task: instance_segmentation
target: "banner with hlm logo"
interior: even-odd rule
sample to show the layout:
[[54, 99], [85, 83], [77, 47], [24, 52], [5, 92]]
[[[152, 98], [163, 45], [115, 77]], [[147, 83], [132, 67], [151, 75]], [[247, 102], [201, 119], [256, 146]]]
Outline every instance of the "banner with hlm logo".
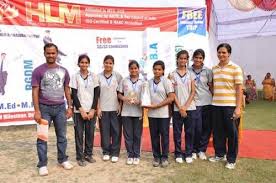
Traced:
[[[190, 34], [182, 37], [178, 37], [178, 31], [183, 31], [177, 27], [178, 25], [179, 17], [177, 12], [181, 10], [181, 18], [187, 26], [187, 21], [200, 21], [201, 17], [205, 17], [205, 9], [168, 7], [164, 8], [146, 7], [135, 7], [101, 6], [90, 5], [86, 4], [70, 3], [60, 1], [32, 0], [8, 0], [0, 1], [0, 119], [0, 126], [9, 125], [17, 125], [34, 123], [33, 116], [33, 111], [31, 77], [34, 69], [45, 62], [43, 50], [44, 45], [51, 42], [57, 45], [59, 49], [57, 63], [68, 69], [70, 76], [79, 69], [77, 62], [79, 55], [86, 54], [90, 57], [91, 62], [90, 66], [90, 70], [96, 74], [103, 71], [103, 58], [110, 53], [115, 59], [114, 70], [118, 71], [125, 77], [129, 74], [128, 67], [129, 60], [137, 60], [140, 65], [140, 72], [149, 79], [152, 77], [152, 65], [156, 60], [160, 60], [164, 61], [166, 66], [165, 75], [166, 75], [175, 68], [175, 50], [180, 51], [181, 49], [192, 50], [196, 48], [202, 48], [206, 50], [208, 43], [208, 37]], [[183, 13], [184, 10], [195, 11], [192, 13]]]

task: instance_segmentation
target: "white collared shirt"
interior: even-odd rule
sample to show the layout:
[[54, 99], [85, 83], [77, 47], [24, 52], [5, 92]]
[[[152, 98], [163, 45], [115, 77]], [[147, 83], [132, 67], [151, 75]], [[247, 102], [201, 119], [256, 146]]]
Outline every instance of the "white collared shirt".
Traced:
[[102, 111], [117, 111], [119, 106], [119, 103], [117, 95], [117, 89], [119, 84], [122, 79], [122, 75], [115, 71], [114, 71], [113, 70], [112, 75], [110, 78], [106, 78], [104, 74], [104, 72], [99, 73], [98, 76], [99, 80], [100, 92], [99, 104]]
[[[72, 75], [69, 86], [72, 88], [76, 89], [78, 90], [77, 95], [78, 98], [82, 107], [85, 111], [85, 112], [89, 112], [91, 110], [93, 102], [94, 96], [94, 88], [98, 86], [99, 86], [98, 78], [97, 75], [89, 71], [87, 78], [83, 79], [79, 70], [78, 72], [73, 75]], [[79, 111], [74, 108], [74, 112], [79, 112]]]
[[[128, 94], [131, 92], [135, 92], [136, 95], [138, 100], [141, 100], [141, 96], [143, 81], [141, 78], [138, 78], [138, 79], [134, 84], [131, 80], [129, 76], [125, 78], [120, 82], [118, 89], [119, 92], [124, 94], [124, 96], [130, 95]], [[142, 115], [142, 109], [140, 105], [135, 105], [123, 103], [123, 106], [121, 114], [123, 116], [137, 117], [141, 117]]]

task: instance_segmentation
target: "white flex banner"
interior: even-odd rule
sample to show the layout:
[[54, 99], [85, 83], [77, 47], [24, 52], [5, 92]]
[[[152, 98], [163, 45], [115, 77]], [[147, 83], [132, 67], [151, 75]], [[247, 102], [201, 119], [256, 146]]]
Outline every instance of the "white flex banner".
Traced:
[[[147, 74], [148, 78], [152, 77], [152, 64], [157, 60], [163, 60], [166, 65], [166, 74], [175, 68], [175, 53], [181, 49], [186, 49], [191, 52], [197, 48], [202, 48], [208, 51], [208, 38], [205, 33], [205, 7], [199, 8], [191, 8], [187, 7], [183, 8], [134, 8], [97, 6], [63, 2], [27, 0], [27, 1], [13, 0], [15, 1], [4, 1], [0, 6], [0, 52], [1, 56], [0, 61], [0, 126], [7, 125], [13, 125], [34, 123], [33, 118], [33, 114], [31, 78], [32, 72], [36, 67], [45, 62], [43, 51], [43, 46], [48, 42], [53, 42], [58, 46], [59, 50], [58, 60], [59, 64], [67, 68], [71, 75], [78, 70], [77, 59], [80, 54], [87, 54], [91, 60], [91, 71], [97, 73], [103, 71], [103, 58], [109, 54], [114, 56], [115, 60], [115, 70], [119, 71], [123, 76], [128, 76], [128, 66], [129, 60], [135, 59], [140, 63], [142, 71]], [[198, 19], [202, 19], [201, 23]]]

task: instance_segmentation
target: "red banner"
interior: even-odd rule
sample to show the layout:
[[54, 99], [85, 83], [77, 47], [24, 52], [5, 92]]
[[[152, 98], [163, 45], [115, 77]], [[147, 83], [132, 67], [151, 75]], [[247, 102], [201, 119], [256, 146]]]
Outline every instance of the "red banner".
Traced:
[[4, 113], [0, 113], [0, 123], [3, 122], [24, 121], [28, 121], [33, 120], [34, 112], [32, 111], [25, 111], [23, 112], [16, 112]]
[[212, 7], [212, 0], [206, 0], [207, 12], [207, 31], [209, 31], [211, 17]]
[[159, 27], [163, 31], [177, 31], [177, 8], [137, 8], [117, 7], [99, 6], [76, 4], [61, 2], [56, 2], [41, 0], [43, 1], [31, 0], [23, 1], [19, 0], [15, 0], [11, 2], [7, 1], [0, 5], [0, 24], [13, 25], [46, 27], [67, 28], [99, 29], [102, 30], [127, 30], [142, 31], [148, 27]]

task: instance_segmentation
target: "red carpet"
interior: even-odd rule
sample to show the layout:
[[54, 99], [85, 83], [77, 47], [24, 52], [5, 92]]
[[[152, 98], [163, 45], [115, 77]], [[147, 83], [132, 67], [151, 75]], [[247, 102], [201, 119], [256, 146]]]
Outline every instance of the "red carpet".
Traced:
[[[239, 157], [251, 158], [260, 159], [276, 160], [276, 131], [264, 131], [248, 130], [244, 130], [240, 146], [239, 147]], [[151, 144], [149, 130], [148, 128], [144, 128], [142, 138], [142, 150], [145, 151], [151, 151]], [[170, 136], [170, 151], [172, 152], [174, 151], [174, 147], [173, 138], [172, 128], [171, 127]], [[95, 136], [95, 146], [100, 146], [100, 135], [98, 131]], [[209, 155], [213, 155], [214, 151], [211, 143], [210, 143], [207, 151]], [[122, 148], [124, 148], [124, 142], [122, 138]]]

